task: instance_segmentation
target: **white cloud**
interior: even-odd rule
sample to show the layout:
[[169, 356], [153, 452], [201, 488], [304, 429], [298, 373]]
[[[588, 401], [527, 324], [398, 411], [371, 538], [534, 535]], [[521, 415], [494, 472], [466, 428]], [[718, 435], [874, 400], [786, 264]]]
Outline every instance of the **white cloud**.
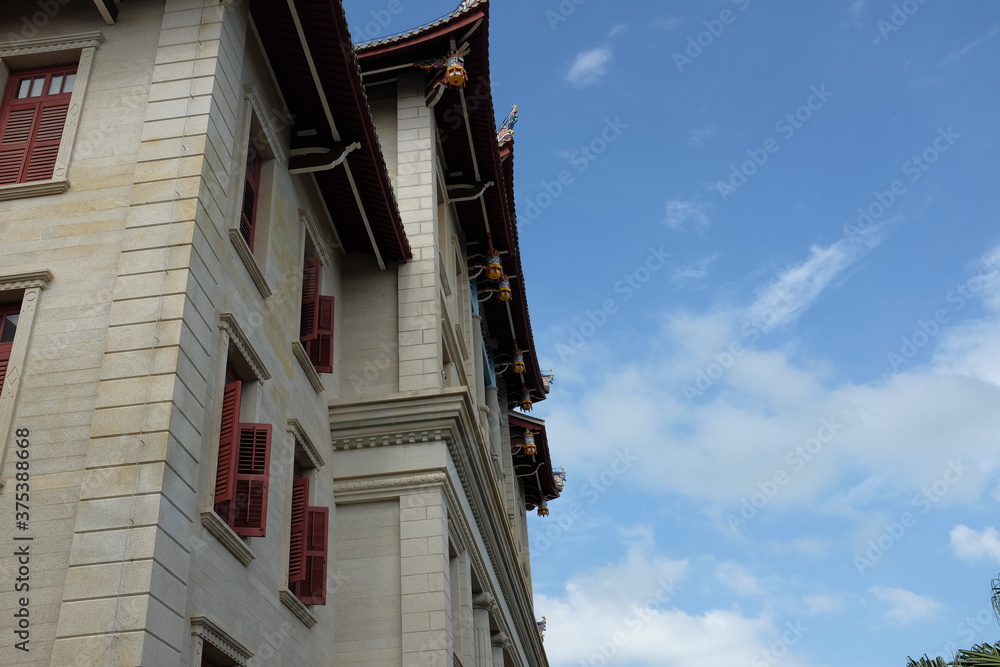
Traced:
[[886, 605], [885, 618], [891, 625], [905, 625], [931, 616], [941, 608], [940, 603], [927, 596], [920, 595], [905, 589], [882, 586], [875, 586], [868, 589], [869, 592]]
[[953, 553], [958, 557], [965, 560], [992, 560], [1000, 563], [1000, 534], [995, 527], [990, 527], [978, 532], [964, 525], [956, 525], [950, 533], [950, 543]]
[[691, 265], [685, 268], [674, 271], [670, 276], [672, 281], [682, 281], [692, 279], [702, 279], [706, 277], [710, 266], [721, 256], [717, 253], [710, 256], [697, 260], [694, 265]]
[[672, 229], [681, 230], [690, 225], [696, 228], [705, 228], [711, 225], [711, 221], [707, 213], [710, 205], [692, 201], [677, 199], [666, 201], [666, 217], [665, 224]]
[[[956, 475], [949, 461], [965, 465], [958, 484], [949, 484], [936, 507], [976, 502], [995, 486], [1000, 466], [995, 434], [1000, 431], [1000, 378], [978, 376], [964, 360], [986, 352], [1000, 337], [1000, 309], [987, 311], [977, 328], [984, 337], [981, 345], [955, 345], [947, 364], [935, 362], [891, 374], [887, 363], [885, 375], [862, 384], [839, 380], [822, 359], [802, 359], [795, 347], [768, 349], [759, 331], [749, 338], [740, 329], [745, 308], [722, 304], [702, 313], [675, 310], [663, 315], [661, 331], [649, 337], [649, 349], [629, 363], [620, 362], [613, 347], [605, 348], [596, 367], [592, 355], [575, 355], [562, 361], [566, 378], [581, 378], [566, 385], [569, 397], [552, 406], [546, 420], [551, 441], [575, 443], [562, 462], [586, 477], [609, 465], [618, 449], [628, 450], [639, 460], [622, 475], [619, 484], [678, 494], [705, 503], [703, 509], [725, 534], [741, 534], [740, 522], [804, 508], [844, 516], [860, 524], [876, 514], [888, 497], [910, 498], [932, 482]], [[793, 275], [810, 286], [799, 293], [795, 315], [856, 256], [849, 251], [829, 251], [834, 259], [813, 259]], [[948, 346], [958, 328], [946, 325], [928, 347]], [[984, 287], [976, 298], [991, 304], [1000, 286]], [[770, 284], [786, 286], [796, 281], [787, 276]], [[829, 544], [812, 541], [809, 545], [823, 551]], [[858, 534], [859, 547], [871, 536]], [[782, 472], [782, 484], [773, 481]]]
[[795, 319], [816, 300], [819, 295], [845, 270], [867, 255], [881, 240], [881, 227], [872, 227], [866, 232], [851, 238], [845, 238], [825, 247], [813, 245], [810, 249], [810, 255], [805, 261], [788, 269], [763, 289], [757, 299], [748, 310], [748, 319], [764, 332], [786, 324]]
[[627, 30], [628, 26], [625, 24], [617, 24], [612, 27], [609, 33], [609, 38], [612, 38], [618, 35], [623, 33]]
[[836, 596], [828, 594], [813, 594], [806, 595], [803, 599], [808, 614], [812, 615], [833, 613], [841, 611], [845, 606], [845, 600], [840, 596]]
[[[546, 650], [553, 667], [576, 667], [581, 664], [627, 664], [637, 667], [730, 667], [735, 664], [751, 664], [755, 657], [759, 659], [780, 633], [768, 614], [748, 618], [736, 610], [712, 609], [699, 614], [689, 614], [671, 606], [673, 592], [685, 585], [689, 572], [689, 562], [671, 560], [656, 553], [648, 541], [632, 544], [622, 560], [570, 578], [560, 596], [536, 595], [535, 612], [547, 617]], [[804, 667], [807, 662], [790, 652], [781, 662], [788, 667]]]
[[613, 55], [612, 47], [598, 47], [578, 54], [574, 60], [566, 76], [567, 82], [576, 87], [582, 88], [597, 84], [607, 73], [609, 64]]
[[758, 579], [745, 567], [736, 563], [729, 562], [718, 565], [715, 569], [715, 579], [739, 595], [762, 595], [764, 591]]

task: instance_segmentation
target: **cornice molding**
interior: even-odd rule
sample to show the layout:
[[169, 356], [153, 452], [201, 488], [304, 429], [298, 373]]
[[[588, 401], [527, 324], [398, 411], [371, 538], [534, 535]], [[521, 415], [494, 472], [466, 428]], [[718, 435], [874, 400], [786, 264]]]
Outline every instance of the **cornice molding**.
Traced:
[[255, 86], [249, 84], [244, 86], [244, 98], [252, 109], [255, 117], [261, 127], [264, 137], [275, 160], [279, 164], [285, 162], [287, 158], [278, 138], [277, 132], [271, 122], [272, 114], [269, 114]]
[[0, 291], [6, 291], [37, 288], [44, 289], [53, 278], [52, 272], [46, 269], [41, 271], [29, 272], [14, 274], [0, 274]]
[[105, 40], [100, 30], [84, 33], [29, 39], [0, 43], [0, 58], [56, 51], [71, 50], [87, 48], [96, 48]]
[[255, 556], [243, 540], [212, 510], [201, 512], [201, 521], [204, 527], [219, 540], [243, 565], [247, 565], [254, 560]]
[[299, 215], [300, 221], [305, 229], [319, 257], [324, 269], [333, 270], [333, 260], [326, 243], [318, 226], [309, 209], [299, 209]]
[[325, 462], [312, 440], [307, 434], [298, 420], [294, 419], [288, 419], [287, 426], [287, 431], [292, 434], [296, 441], [301, 447], [303, 451], [310, 460], [314, 468], [319, 468], [323, 466]]
[[237, 665], [244, 666], [255, 654], [208, 618], [202, 615], [193, 615], [191, 619], [191, 632], [193, 636], [199, 637], [221, 651], [228, 657], [235, 661]]
[[270, 379], [271, 375], [264, 365], [260, 357], [254, 349], [235, 318], [231, 313], [221, 313], [219, 328], [227, 333], [231, 342], [236, 346], [258, 381], [264, 381]]
[[12, 184], [0, 186], [0, 201], [19, 199], [50, 195], [61, 194], [65, 192], [69, 189], [70, 185], [69, 181], [64, 178], [33, 182]]

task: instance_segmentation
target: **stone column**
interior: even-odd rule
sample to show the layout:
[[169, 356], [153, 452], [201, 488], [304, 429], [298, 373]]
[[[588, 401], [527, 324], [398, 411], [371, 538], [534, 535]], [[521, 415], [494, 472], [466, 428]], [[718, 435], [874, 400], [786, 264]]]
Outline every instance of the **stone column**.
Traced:
[[475, 650], [476, 660], [475, 667], [494, 667], [493, 649], [491, 639], [490, 620], [491, 612], [497, 611], [497, 604], [493, 595], [487, 592], [483, 592], [476, 595], [473, 599], [473, 610], [475, 641]]
[[505, 663], [505, 659], [504, 655], [505, 651], [510, 651], [513, 647], [513, 642], [507, 634], [501, 631], [491, 634], [493, 667], [504, 667]]

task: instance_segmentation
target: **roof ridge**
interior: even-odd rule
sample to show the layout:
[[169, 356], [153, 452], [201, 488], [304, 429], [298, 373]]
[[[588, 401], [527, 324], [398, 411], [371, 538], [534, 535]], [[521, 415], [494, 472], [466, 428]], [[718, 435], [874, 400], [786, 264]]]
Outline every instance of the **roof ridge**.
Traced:
[[479, 7], [488, 5], [489, 0], [462, 0], [457, 8], [453, 11], [421, 26], [366, 42], [361, 42], [354, 45], [355, 51], [395, 42], [411, 36], [417, 35], [425, 31], [439, 26], [470, 11]]

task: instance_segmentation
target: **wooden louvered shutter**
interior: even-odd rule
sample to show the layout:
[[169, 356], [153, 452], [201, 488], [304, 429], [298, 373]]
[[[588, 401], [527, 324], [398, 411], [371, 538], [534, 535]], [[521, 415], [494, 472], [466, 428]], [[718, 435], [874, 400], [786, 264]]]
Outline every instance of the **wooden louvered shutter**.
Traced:
[[8, 343], [6, 344], [0, 344], [0, 394], [2, 394], [3, 387], [9, 361], [10, 354], [12, 347], [12, 343]]
[[225, 518], [228, 514], [228, 507], [221, 507], [233, 499], [235, 489], [236, 455], [238, 449], [239, 427], [239, 414], [241, 398], [241, 382], [237, 380], [226, 385], [224, 389], [217, 473], [214, 500], [218, 512]]
[[293, 480], [291, 520], [291, 534], [289, 556], [289, 584], [302, 581], [306, 578], [305, 563], [306, 531], [306, 515], [308, 502], [309, 488], [308, 478], [301, 478]]
[[245, 537], [265, 537], [272, 427], [267, 424], [239, 424], [239, 447], [236, 459], [235, 494], [232, 505], [232, 519], [230, 525], [238, 535]]
[[317, 305], [316, 329], [311, 341], [306, 347], [311, 361], [318, 372], [332, 372], [333, 360], [334, 297], [326, 296], [320, 296]]
[[315, 334], [318, 314], [318, 302], [322, 275], [321, 271], [322, 267], [321, 263], [316, 261], [307, 261], [304, 265], [303, 271], [302, 304], [300, 319], [300, 339], [304, 345]]
[[[47, 180], [52, 177], [61, 142], [71, 96], [72, 85], [70, 81], [75, 73], [75, 67], [54, 69], [12, 74], [0, 110], [0, 185]], [[30, 92], [20, 90], [25, 85]], [[39, 89], [32, 88], [36, 82]]]
[[240, 224], [240, 232], [252, 252], [254, 245], [254, 234], [258, 201], [261, 170], [261, 164], [258, 152], [251, 142], [248, 148], [244, 184], [244, 188]]
[[329, 509], [324, 507], [308, 507], [306, 513], [305, 580], [296, 585], [295, 593], [304, 604], [326, 604], [328, 546]]

